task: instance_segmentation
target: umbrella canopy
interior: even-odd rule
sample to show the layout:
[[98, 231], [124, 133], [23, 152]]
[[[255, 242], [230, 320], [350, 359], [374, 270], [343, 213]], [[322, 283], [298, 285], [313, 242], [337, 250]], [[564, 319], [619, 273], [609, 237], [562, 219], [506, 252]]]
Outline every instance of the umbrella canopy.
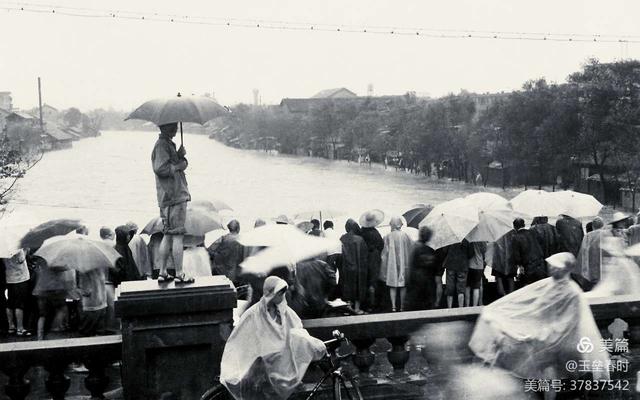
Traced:
[[340, 217], [346, 214], [344, 212], [332, 209], [319, 209], [317, 210], [313, 210], [299, 213], [294, 215], [294, 219], [302, 220], [306, 220], [317, 219], [321, 222], [325, 220], [332, 220]]
[[554, 217], [565, 212], [566, 208], [559, 198], [553, 196], [552, 193], [542, 190], [527, 190], [514, 197], [510, 202], [510, 203], [514, 211], [533, 217], [542, 216]]
[[470, 242], [493, 242], [499, 239], [508, 232], [513, 229], [513, 221], [515, 217], [513, 210], [508, 205], [497, 205], [493, 207], [478, 208], [478, 216], [479, 222], [467, 236], [466, 239]]
[[465, 201], [466, 200], [474, 205], [479, 208], [486, 209], [491, 209], [499, 207], [508, 207], [509, 201], [503, 197], [493, 193], [485, 192], [478, 192], [469, 195], [465, 197]]
[[35, 255], [45, 260], [50, 268], [62, 268], [75, 269], [81, 272], [85, 272], [102, 267], [115, 267], [116, 260], [121, 257], [115, 249], [104, 242], [91, 240], [82, 235], [56, 237], [46, 240]]
[[496, 194], [485, 192], [478, 192], [465, 197], [465, 200], [477, 207], [478, 211], [479, 223], [466, 237], [469, 242], [492, 242], [497, 240], [512, 229], [513, 219], [517, 216], [514, 213], [508, 200]]
[[196, 201], [192, 201], [188, 203], [188, 208], [195, 209], [200, 209], [211, 212], [218, 212], [223, 210], [227, 210], [234, 211], [228, 204], [223, 201], [219, 200], [198, 200]]
[[44, 241], [55, 236], [65, 235], [83, 226], [83, 225], [79, 220], [69, 219], [56, 219], [43, 223], [32, 229], [20, 240], [20, 247], [34, 249], [41, 247]]
[[[219, 216], [213, 212], [207, 212], [201, 209], [187, 209], [185, 223], [186, 235], [197, 236], [205, 236], [207, 232], [217, 229], [224, 229]], [[163, 232], [164, 226], [161, 217], [156, 217], [149, 222], [144, 228], [141, 233], [144, 233], [150, 235]]]
[[462, 198], [457, 198], [437, 205], [420, 224], [420, 226], [427, 226], [434, 232], [429, 244], [431, 248], [436, 249], [461, 242], [479, 222], [478, 213], [478, 208]]
[[301, 230], [294, 225], [286, 224], [267, 224], [251, 230], [241, 233], [237, 239], [239, 243], [245, 246], [286, 246], [290, 244], [294, 244], [308, 237], [308, 235], [304, 234]]
[[594, 196], [588, 194], [576, 192], [570, 190], [564, 191], [554, 192], [549, 195], [558, 200], [565, 208], [563, 213], [574, 218], [593, 217], [598, 215], [603, 206]]
[[191, 96], [183, 97], [179, 93], [177, 97], [150, 100], [140, 106], [128, 116], [125, 120], [134, 119], [149, 121], [159, 126], [170, 123], [185, 122], [197, 123], [202, 125], [210, 120], [228, 113], [227, 109], [208, 97], [200, 96]]
[[407, 211], [402, 215], [405, 219], [408, 227], [416, 228], [417, 229], [424, 218], [433, 210], [433, 206], [429, 205], [419, 205], [419, 206], [411, 209]]
[[[339, 244], [339, 240], [312, 236], [311, 235], [292, 235], [290, 239], [285, 243], [276, 245], [260, 251], [259, 252], [243, 261], [240, 265], [245, 273], [250, 273], [258, 275], [266, 275], [273, 269], [280, 266], [289, 265], [326, 253]], [[261, 226], [253, 231], [261, 230]]]
[[375, 227], [379, 225], [383, 222], [385, 218], [385, 213], [381, 210], [377, 209], [373, 209], [365, 212], [360, 216], [359, 221], [359, 225], [362, 227]]

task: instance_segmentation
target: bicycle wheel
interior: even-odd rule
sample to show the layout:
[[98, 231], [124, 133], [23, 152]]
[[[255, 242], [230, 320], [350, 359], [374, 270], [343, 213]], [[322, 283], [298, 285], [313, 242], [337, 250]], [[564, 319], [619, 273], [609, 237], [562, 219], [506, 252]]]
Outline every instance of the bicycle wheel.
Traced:
[[208, 390], [201, 396], [200, 400], [233, 400], [232, 396], [229, 393], [225, 387], [221, 384], [217, 384]]
[[341, 374], [334, 380], [334, 400], [340, 400], [344, 399], [353, 400], [363, 400], [363, 397], [358, 386], [352, 378], [344, 375], [345, 374]]

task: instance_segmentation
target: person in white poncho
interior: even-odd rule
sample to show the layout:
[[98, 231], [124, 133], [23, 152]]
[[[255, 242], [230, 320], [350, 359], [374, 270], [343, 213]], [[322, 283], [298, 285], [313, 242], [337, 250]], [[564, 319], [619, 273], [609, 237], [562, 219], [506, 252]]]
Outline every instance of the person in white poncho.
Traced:
[[246, 311], [232, 332], [226, 344], [222, 357], [220, 381], [237, 400], [287, 399], [301, 382], [310, 362], [323, 358], [327, 353], [326, 347], [321, 340], [311, 337], [303, 327], [301, 320], [286, 303], [285, 295], [288, 287], [285, 281], [277, 277], [272, 276], [265, 279], [262, 299]]
[[599, 366], [593, 373], [593, 379], [609, 379], [608, 366], [610, 361], [608, 353], [602, 350], [600, 345], [602, 339], [586, 298], [577, 284], [569, 278], [569, 272], [577, 260], [570, 252], [556, 254], [546, 259], [550, 277], [531, 284], [504, 297], [484, 308], [479, 318], [469, 343], [469, 347], [479, 358], [493, 366], [505, 369], [522, 379], [552, 379], [577, 378], [576, 372], [567, 370], [566, 364], [570, 359], [578, 363], [583, 360], [590, 365]]

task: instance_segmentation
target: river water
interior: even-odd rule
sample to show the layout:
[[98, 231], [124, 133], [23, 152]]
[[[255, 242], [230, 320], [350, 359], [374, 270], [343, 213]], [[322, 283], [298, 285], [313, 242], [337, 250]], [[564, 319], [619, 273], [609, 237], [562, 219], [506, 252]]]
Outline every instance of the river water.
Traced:
[[[367, 209], [380, 208], [388, 214], [401, 213], [417, 203], [434, 204], [482, 189], [478, 186], [438, 181], [396, 171], [392, 168], [385, 170], [380, 165], [368, 166], [316, 158], [272, 155], [261, 152], [229, 148], [205, 136], [185, 133], [185, 143], [189, 165], [186, 174], [193, 200], [221, 199], [235, 208], [232, 215], [239, 218], [242, 223], [252, 223], [256, 217], [271, 218], [281, 214], [292, 216], [298, 212], [326, 208], [339, 210], [350, 216], [358, 216]], [[102, 224], [113, 227], [132, 220], [143, 226], [151, 218], [158, 214], [154, 178], [149, 158], [157, 135], [152, 132], [105, 131], [101, 137], [84, 139], [73, 143], [73, 148], [50, 152], [20, 180], [4, 221], [34, 223], [54, 218], [81, 218], [89, 226], [93, 236]], [[510, 196], [495, 188], [498, 193]]]

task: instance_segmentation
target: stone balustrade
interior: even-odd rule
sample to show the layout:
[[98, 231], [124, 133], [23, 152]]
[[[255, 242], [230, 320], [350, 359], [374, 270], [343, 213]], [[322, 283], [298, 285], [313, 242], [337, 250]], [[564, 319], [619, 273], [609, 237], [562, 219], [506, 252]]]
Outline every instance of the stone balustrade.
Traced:
[[106, 367], [112, 363], [121, 360], [122, 339], [120, 335], [38, 341], [29, 341], [0, 344], [0, 370], [10, 378], [4, 389], [7, 396], [13, 400], [24, 400], [30, 391], [30, 382], [24, 378], [30, 368], [36, 366], [43, 366], [48, 374], [45, 384], [47, 391], [53, 400], [63, 400], [70, 385], [70, 380], [65, 374], [68, 365], [74, 362], [80, 362], [84, 364], [89, 372], [83, 383], [94, 399], [101, 399], [109, 381], [105, 373]]
[[[410, 380], [404, 368], [411, 356], [407, 343], [423, 333], [425, 327], [436, 326], [441, 323], [455, 323], [456, 331], [448, 345], [447, 354], [435, 354], [423, 350], [422, 355], [428, 362], [444, 357], [448, 359], [468, 356], [467, 343], [482, 307], [419, 311], [330, 318], [303, 321], [311, 335], [327, 340], [334, 329], [340, 329], [357, 348], [352, 359], [359, 372], [360, 384], [373, 386], [381, 384], [371, 373], [371, 368], [376, 361], [376, 354], [370, 350], [376, 340], [385, 339], [392, 345], [387, 354], [387, 360], [394, 370], [389, 379], [405, 382]], [[53, 399], [63, 399], [69, 387], [69, 378], [63, 373], [70, 362], [82, 362], [90, 371], [84, 383], [94, 399], [102, 398], [108, 382], [104, 368], [115, 361], [122, 360], [123, 339], [120, 335], [9, 343], [0, 344], [0, 370], [10, 378], [4, 389], [8, 397], [13, 400], [24, 399], [29, 392], [30, 383], [24, 377], [32, 366], [43, 366], [48, 373], [46, 388]], [[621, 318], [629, 324], [629, 335], [631, 343], [640, 343], [640, 296], [634, 295], [589, 300], [597, 323], [604, 333], [615, 318]]]

